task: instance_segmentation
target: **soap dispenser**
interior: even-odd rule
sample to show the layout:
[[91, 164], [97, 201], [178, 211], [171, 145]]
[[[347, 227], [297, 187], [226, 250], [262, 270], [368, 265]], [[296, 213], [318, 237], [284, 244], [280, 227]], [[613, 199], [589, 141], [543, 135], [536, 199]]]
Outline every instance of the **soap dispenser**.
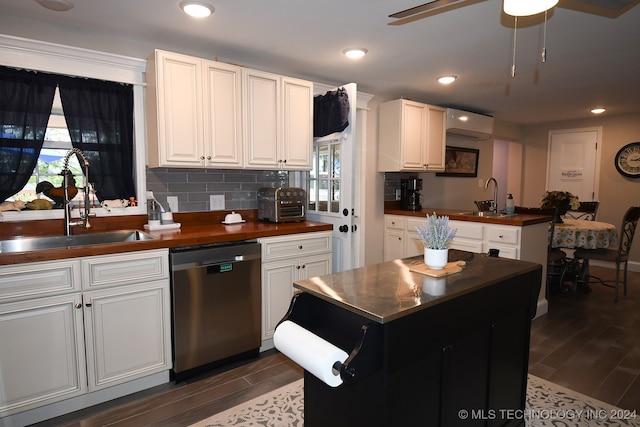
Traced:
[[156, 201], [151, 191], [147, 191], [147, 203], [148, 225], [158, 225], [160, 224], [162, 208], [160, 204]]
[[514, 201], [513, 197], [511, 193], [508, 193], [508, 196], [506, 202], [506, 213], [509, 214], [514, 214], [515, 212], [515, 208]]

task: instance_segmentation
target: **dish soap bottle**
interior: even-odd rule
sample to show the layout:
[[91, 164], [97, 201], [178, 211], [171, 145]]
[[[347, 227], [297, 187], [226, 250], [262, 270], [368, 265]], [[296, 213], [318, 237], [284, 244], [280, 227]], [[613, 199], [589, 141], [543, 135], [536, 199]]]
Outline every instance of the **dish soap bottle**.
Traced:
[[514, 200], [512, 194], [508, 192], [508, 196], [506, 202], [506, 213], [509, 214], [514, 214], [515, 212]]
[[159, 203], [155, 199], [152, 192], [147, 191], [147, 202], [148, 224], [151, 225], [156, 225], [160, 224], [161, 217], [160, 214], [160, 208]]

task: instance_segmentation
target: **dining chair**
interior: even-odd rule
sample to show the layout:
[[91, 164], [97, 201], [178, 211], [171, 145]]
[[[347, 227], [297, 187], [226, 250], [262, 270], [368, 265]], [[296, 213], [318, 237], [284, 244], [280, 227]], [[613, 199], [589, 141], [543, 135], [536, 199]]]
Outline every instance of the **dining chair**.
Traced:
[[599, 206], [599, 201], [590, 201], [586, 202], [580, 202], [580, 206], [575, 210], [569, 210], [565, 215], [566, 218], [576, 219], [580, 219], [594, 221], [596, 220], [597, 211]]
[[558, 248], [553, 248], [553, 239], [558, 212], [556, 207], [545, 208], [537, 207], [531, 207], [515, 206], [513, 211], [517, 214], [547, 215], [552, 217], [549, 228], [549, 235], [547, 247], [547, 275], [546, 294], [549, 295], [550, 287], [551, 282], [557, 282], [561, 290], [565, 275], [569, 264], [566, 253]]
[[484, 200], [480, 201], [474, 201], [479, 211], [484, 212], [491, 211], [491, 206], [493, 202], [493, 200]]
[[[618, 249], [602, 248], [593, 249], [579, 248], [574, 251], [574, 257], [576, 261], [583, 259], [583, 265], [590, 260], [596, 260], [610, 262], [614, 262], [616, 266], [615, 293], [614, 301], [618, 302], [620, 265], [624, 263], [624, 290], [623, 294], [627, 296], [627, 268], [630, 250], [640, 215], [640, 206], [632, 207], [628, 209], [623, 218], [619, 239]], [[574, 280], [574, 288], [577, 283], [577, 276]], [[588, 276], [584, 279], [588, 280]]]

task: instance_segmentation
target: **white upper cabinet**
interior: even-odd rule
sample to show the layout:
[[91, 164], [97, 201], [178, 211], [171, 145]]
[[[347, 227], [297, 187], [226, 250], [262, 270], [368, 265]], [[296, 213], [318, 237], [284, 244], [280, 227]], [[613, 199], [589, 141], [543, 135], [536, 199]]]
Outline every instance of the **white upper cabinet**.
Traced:
[[444, 171], [445, 159], [446, 130], [445, 126], [446, 112], [444, 108], [403, 99], [399, 99], [381, 104], [379, 108], [379, 172], [394, 171], [436, 172]]
[[245, 168], [256, 169], [311, 170], [313, 119], [313, 86], [311, 82], [250, 69], [243, 69], [245, 120], [244, 132], [245, 146]]
[[171, 52], [157, 50], [147, 59], [146, 87], [147, 121], [147, 159], [149, 167], [175, 167], [194, 168], [311, 170], [313, 119], [313, 82], [306, 81]]
[[147, 142], [148, 166], [153, 167], [210, 167], [239, 168], [243, 167], [242, 141], [241, 68], [237, 66], [164, 51], [157, 50], [148, 60], [146, 97], [147, 101]]

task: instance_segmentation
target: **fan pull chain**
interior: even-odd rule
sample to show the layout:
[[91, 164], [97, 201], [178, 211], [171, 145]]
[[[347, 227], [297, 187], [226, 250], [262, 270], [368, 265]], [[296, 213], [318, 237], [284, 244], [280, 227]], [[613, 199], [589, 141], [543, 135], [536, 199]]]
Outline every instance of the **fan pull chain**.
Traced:
[[547, 10], [545, 10], [544, 28], [543, 33], [543, 46], [541, 54], [541, 58], [543, 63], [547, 62], [546, 61], [546, 42], [547, 22]]
[[516, 74], [516, 52], [517, 30], [517, 16], [515, 16], [514, 19], [513, 43], [512, 63], [511, 70], [511, 77], [514, 78]]

